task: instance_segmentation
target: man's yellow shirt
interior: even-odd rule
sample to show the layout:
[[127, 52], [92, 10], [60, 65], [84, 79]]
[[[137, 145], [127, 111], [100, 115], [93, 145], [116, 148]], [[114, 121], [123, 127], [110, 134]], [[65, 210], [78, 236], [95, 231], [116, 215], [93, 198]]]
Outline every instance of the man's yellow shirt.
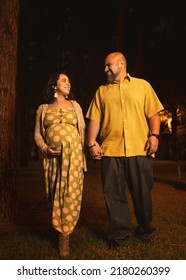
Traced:
[[145, 146], [149, 136], [149, 130], [148, 119], [157, 113], [164, 109], [151, 85], [146, 81], [142, 79], [132, 77], [128, 74], [126, 78], [121, 83], [115, 84], [101, 85], [96, 92], [87, 112], [86, 117], [93, 120], [100, 122], [100, 135], [101, 147], [105, 156], [111, 156], [113, 157], [124, 156], [128, 157], [133, 156], [146, 156], [147, 152]]

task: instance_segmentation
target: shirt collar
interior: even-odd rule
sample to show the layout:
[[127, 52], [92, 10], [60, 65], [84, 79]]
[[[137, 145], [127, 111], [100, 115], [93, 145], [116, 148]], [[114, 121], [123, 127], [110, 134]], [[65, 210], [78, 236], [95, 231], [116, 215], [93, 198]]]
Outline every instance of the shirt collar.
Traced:
[[125, 81], [126, 80], [128, 80], [130, 83], [131, 78], [129, 73], [127, 73], [127, 74], [123, 80], [123, 81], [116, 83], [118, 82], [114, 82], [111, 84], [119, 84]]
[[130, 83], [131, 77], [129, 73], [127, 73], [127, 74], [124, 79], [124, 80], [128, 80]]

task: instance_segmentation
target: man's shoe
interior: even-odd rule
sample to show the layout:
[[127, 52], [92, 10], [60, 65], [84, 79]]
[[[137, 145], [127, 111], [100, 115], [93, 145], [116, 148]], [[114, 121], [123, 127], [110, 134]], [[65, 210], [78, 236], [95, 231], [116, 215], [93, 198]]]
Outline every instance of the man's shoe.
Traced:
[[126, 246], [130, 244], [130, 238], [128, 237], [124, 239], [115, 240], [111, 241], [108, 242], [108, 248], [111, 249], [118, 249], [119, 247]]
[[117, 249], [122, 245], [120, 244], [116, 241], [109, 241], [108, 246], [109, 250], [115, 250]]
[[147, 230], [142, 230], [138, 227], [135, 231], [135, 235], [137, 239], [141, 241], [141, 242], [148, 243], [153, 241], [153, 237], [155, 229], [156, 228], [151, 228]]
[[147, 237], [147, 238], [143, 236], [137, 236], [137, 239], [143, 243], [149, 243], [153, 242], [153, 238], [151, 237], [152, 238]]

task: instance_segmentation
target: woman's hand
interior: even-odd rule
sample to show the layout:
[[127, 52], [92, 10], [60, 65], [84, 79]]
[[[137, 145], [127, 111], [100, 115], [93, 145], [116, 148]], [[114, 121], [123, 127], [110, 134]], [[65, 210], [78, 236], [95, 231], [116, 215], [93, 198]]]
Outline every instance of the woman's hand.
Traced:
[[89, 149], [90, 154], [93, 160], [94, 159], [101, 160], [102, 156], [103, 156], [103, 152], [100, 146], [98, 145], [96, 145], [92, 147]]
[[59, 147], [60, 148], [55, 148], [57, 147], [50, 145], [52, 146], [48, 146], [47, 150], [47, 154], [53, 156], [57, 156], [61, 155], [61, 148]]

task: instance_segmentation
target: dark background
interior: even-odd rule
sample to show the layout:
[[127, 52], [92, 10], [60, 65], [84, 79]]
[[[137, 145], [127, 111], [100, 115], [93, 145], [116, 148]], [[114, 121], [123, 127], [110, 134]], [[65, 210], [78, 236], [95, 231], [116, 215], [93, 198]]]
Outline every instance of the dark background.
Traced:
[[21, 7], [20, 12], [18, 52], [18, 129], [23, 121], [28, 123], [29, 145], [33, 146], [33, 133], [35, 117], [35, 111], [42, 102], [42, 93], [49, 75], [59, 69], [66, 70], [71, 79], [73, 92], [85, 113], [96, 89], [104, 80], [104, 58], [109, 52], [120, 51], [124, 53], [128, 62], [128, 70], [131, 76], [142, 77], [150, 82], [162, 102], [166, 106], [173, 104], [186, 103], [185, 92], [185, 75], [186, 13], [181, 1], [156, 1], [112, 0], [108, 1], [62, 0], [41, 1], [35, 0], [20, 0]]
[[103, 69], [104, 58], [109, 52], [118, 50], [124, 53], [128, 62], [128, 69], [131, 75], [137, 75], [150, 81], [155, 88], [158, 95], [164, 99], [168, 98], [170, 90], [174, 83], [179, 87], [184, 84], [185, 54], [186, 35], [185, 12], [179, 1], [125, 1], [117, 0], [113, 1], [55, 0], [49, 1], [25, 0], [21, 0], [20, 23], [20, 34], [19, 43], [23, 72], [24, 79], [28, 80], [26, 86], [29, 90], [29, 95], [37, 99], [37, 96], [41, 94], [42, 87], [50, 74], [58, 69], [62, 68], [66, 69], [71, 77], [76, 83], [74, 87], [79, 90], [75, 93], [78, 99], [83, 100], [80, 96], [82, 91], [88, 101], [93, 94], [94, 89], [102, 82], [104, 76]]

